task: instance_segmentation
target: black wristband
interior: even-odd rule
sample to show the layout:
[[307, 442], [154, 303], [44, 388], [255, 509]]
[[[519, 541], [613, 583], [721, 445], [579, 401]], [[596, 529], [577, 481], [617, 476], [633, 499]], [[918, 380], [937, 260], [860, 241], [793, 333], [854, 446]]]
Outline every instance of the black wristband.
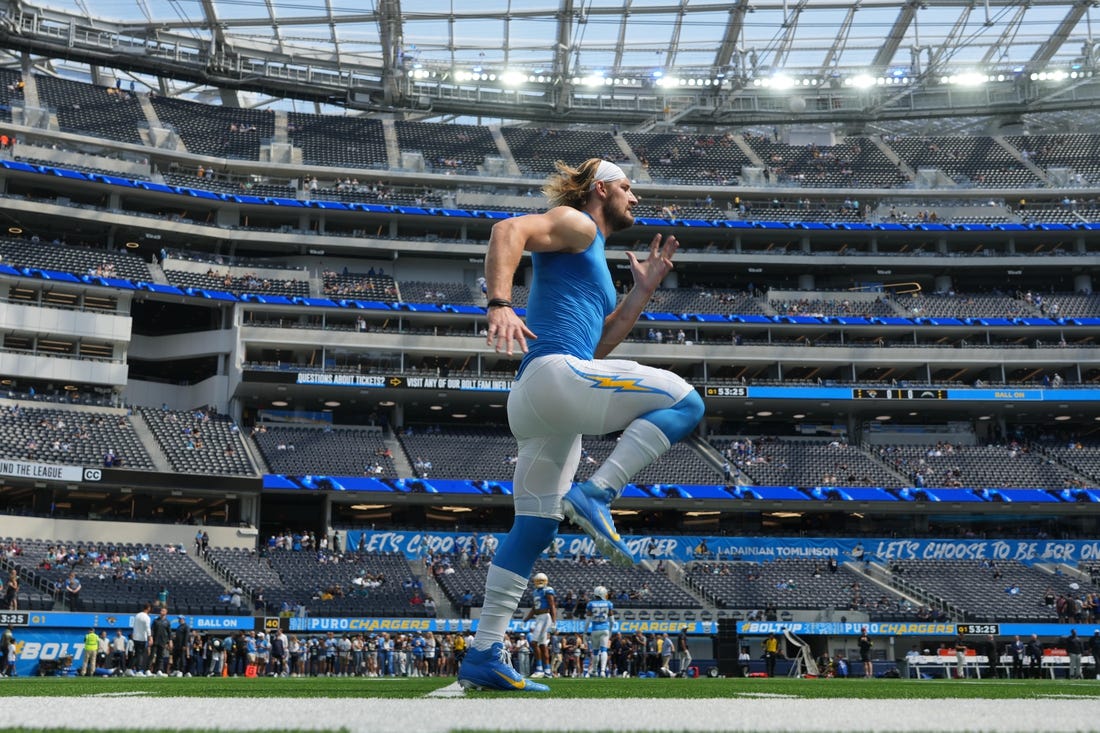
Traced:
[[488, 300], [487, 307], [488, 308], [504, 307], [513, 308], [513, 304], [510, 300], [501, 298], [493, 298]]

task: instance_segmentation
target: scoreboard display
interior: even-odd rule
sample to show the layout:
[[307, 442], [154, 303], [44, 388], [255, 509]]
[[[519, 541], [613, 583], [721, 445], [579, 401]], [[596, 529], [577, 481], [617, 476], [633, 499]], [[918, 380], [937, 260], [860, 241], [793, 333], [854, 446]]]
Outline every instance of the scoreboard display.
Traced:
[[899, 389], [889, 388], [853, 388], [852, 393], [853, 400], [921, 400], [925, 399], [936, 400], [943, 400], [948, 399], [947, 390], [943, 389], [932, 389], [910, 388]]
[[991, 624], [973, 623], [971, 624], [956, 624], [956, 630], [958, 634], [967, 635], [1000, 635], [1000, 629], [999, 624]]
[[708, 386], [705, 390], [706, 397], [729, 397], [742, 398], [747, 397], [748, 392], [747, 387], [741, 386]]

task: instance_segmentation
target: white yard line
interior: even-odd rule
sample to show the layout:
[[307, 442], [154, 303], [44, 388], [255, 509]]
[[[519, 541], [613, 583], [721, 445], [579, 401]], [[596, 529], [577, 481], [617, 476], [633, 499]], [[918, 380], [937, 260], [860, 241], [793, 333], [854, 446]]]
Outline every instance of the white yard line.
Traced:
[[490, 730], [562, 730], [563, 723], [587, 730], [636, 731], [928, 731], [985, 731], [996, 733], [1077, 732], [1095, 730], [1100, 708], [1098, 700], [872, 699], [558, 699], [527, 696], [510, 699], [481, 699], [471, 696], [453, 699], [312, 698], [308, 700], [280, 698], [95, 698], [93, 715], [87, 715], [90, 696], [82, 697], [3, 697], [3, 725], [16, 728], [50, 727], [69, 724], [91, 729], [129, 728], [155, 730], [178, 728], [232, 731], [298, 729], [347, 729], [355, 733], [407, 733], [411, 730], [444, 733], [457, 727]]

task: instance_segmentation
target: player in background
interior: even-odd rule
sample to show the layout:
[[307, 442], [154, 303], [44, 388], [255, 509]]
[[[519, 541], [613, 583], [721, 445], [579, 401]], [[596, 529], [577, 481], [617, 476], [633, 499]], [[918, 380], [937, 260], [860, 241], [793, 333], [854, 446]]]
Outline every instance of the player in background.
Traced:
[[[561, 162], [543, 189], [552, 207], [545, 213], [511, 217], [494, 224], [485, 258], [487, 343], [501, 353], [525, 352], [508, 399], [508, 424], [519, 445], [513, 488], [515, 520], [487, 573], [483, 605], [475, 640], [459, 671], [458, 683], [466, 688], [544, 692], [547, 685], [525, 680], [511, 667], [502, 640], [527, 585], [536, 558], [550, 545], [564, 516], [589, 533], [601, 553], [616, 565], [631, 566], [635, 555], [616, 529], [609, 507], [620, 495], [629, 479], [693, 432], [705, 412], [702, 398], [690, 384], [672, 372], [607, 357], [629, 335], [655, 291], [673, 268], [672, 259], [679, 246], [675, 238], [655, 235], [643, 260], [630, 251], [624, 253], [634, 287], [618, 298], [604, 243], [613, 233], [632, 227], [638, 199], [625, 172], [613, 162], [592, 158], [574, 168]], [[580, 460], [582, 435], [603, 435], [623, 431], [612, 453], [585, 483], [571, 483]], [[532, 270], [525, 322], [515, 311], [510, 296], [524, 253], [530, 253]]]
[[590, 636], [590, 649], [592, 657], [589, 667], [589, 672], [584, 675], [590, 676], [604, 677], [608, 676], [608, 657], [610, 644], [611, 624], [614, 613], [613, 604], [608, 599], [608, 589], [603, 586], [596, 586], [593, 591], [593, 600], [589, 601], [586, 608], [586, 630]]
[[539, 572], [533, 576], [533, 604], [523, 621], [534, 619], [535, 622], [531, 630], [531, 639], [534, 644], [535, 660], [534, 671], [530, 678], [553, 677], [549, 645], [550, 635], [556, 626], [557, 609], [555, 591], [549, 584], [547, 574]]

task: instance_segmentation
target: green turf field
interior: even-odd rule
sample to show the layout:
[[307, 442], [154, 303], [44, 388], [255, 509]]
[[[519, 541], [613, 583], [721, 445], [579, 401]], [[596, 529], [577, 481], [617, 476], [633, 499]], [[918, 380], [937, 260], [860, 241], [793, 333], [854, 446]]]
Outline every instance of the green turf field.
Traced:
[[[1100, 697], [1100, 681], [1005, 680], [982, 680], [801, 679], [703, 679], [550, 679], [551, 691], [537, 697], [562, 698], [667, 698], [672, 699], [788, 696], [800, 698], [903, 699], [971, 698], [976, 699], [1035, 699], [1055, 697]], [[0, 696], [119, 696], [138, 694], [156, 697], [270, 697], [287, 698], [348, 697], [410, 699], [426, 696], [452, 683], [454, 678], [406, 678], [384, 679], [343, 678], [92, 678], [20, 678], [0, 681]], [[533, 697], [514, 693], [466, 693], [466, 697]]]

